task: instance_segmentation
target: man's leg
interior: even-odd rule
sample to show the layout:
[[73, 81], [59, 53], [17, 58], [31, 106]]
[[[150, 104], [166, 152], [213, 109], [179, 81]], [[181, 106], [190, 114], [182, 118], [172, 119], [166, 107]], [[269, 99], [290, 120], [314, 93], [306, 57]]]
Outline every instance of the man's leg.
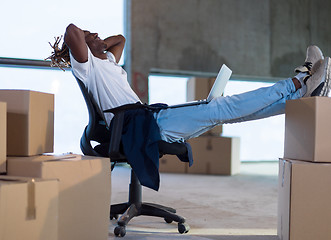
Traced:
[[[321, 54], [319, 49], [315, 46], [312, 46], [307, 49], [308, 54], [310, 49], [310, 55], [310, 61], [315, 55], [315, 63], [313, 66], [312, 71], [315, 73], [310, 76], [304, 73], [300, 73], [295, 77], [301, 80], [300, 84], [304, 88], [295, 92], [265, 108], [258, 111], [250, 115], [246, 116], [236, 119], [232, 119], [223, 123], [234, 123], [239, 122], [259, 119], [285, 113], [285, 106], [286, 100], [297, 99], [301, 97], [316, 96], [326, 96], [330, 93], [331, 65], [331, 60], [328, 56], [324, 59], [321, 59]], [[302, 84], [305, 80], [307, 84]], [[298, 83], [294, 81], [295, 84]], [[312, 49], [313, 47], [314, 51]]]
[[283, 98], [272, 104], [254, 113], [244, 117], [230, 120], [229, 121], [225, 121], [224, 124], [233, 123], [237, 123], [247, 121], [256, 120], [265, 118], [277, 115], [284, 114], [285, 112], [285, 105], [287, 100], [291, 100], [298, 99], [302, 97], [299, 91], [297, 91], [284, 98]]
[[278, 82], [270, 87], [261, 88], [256, 90], [236, 95], [224, 97], [220, 97], [213, 99], [210, 103], [194, 106], [162, 110], [155, 116], [160, 129], [162, 139], [169, 142], [180, 141], [199, 136], [199, 135], [217, 125], [223, 123], [228, 122], [248, 116], [258, 112], [270, 106], [268, 110], [268, 116], [279, 114], [279, 107], [285, 108], [282, 105], [274, 104], [281, 100], [285, 101], [293, 95], [300, 86], [295, 85], [296, 81], [291, 79], [287, 79]]

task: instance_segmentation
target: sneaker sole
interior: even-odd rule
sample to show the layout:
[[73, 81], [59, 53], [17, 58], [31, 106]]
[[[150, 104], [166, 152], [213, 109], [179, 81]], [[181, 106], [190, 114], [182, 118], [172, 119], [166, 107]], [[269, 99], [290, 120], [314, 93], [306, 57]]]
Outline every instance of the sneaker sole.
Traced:
[[[315, 76], [310, 76], [310, 77], [307, 81], [306, 86], [307, 84], [307, 91], [304, 95], [303, 97], [320, 96], [327, 96], [330, 87], [330, 83], [329, 78], [327, 84], [325, 83], [327, 78], [327, 74], [329, 70], [330, 72], [330, 58], [328, 58], [323, 62], [323, 66], [321, 66], [319, 67], [323, 67], [323, 74], [319, 83], [309, 82], [308, 84], [308, 81], [313, 81], [309, 79]], [[323, 86], [320, 85], [323, 83]], [[314, 96], [313, 94], [314, 92]]]
[[331, 61], [329, 57], [328, 56], [325, 68], [326, 69], [326, 73], [325, 78], [324, 85], [319, 95], [320, 96], [328, 96], [330, 92], [331, 84], [331, 79], [330, 81], [331, 75]]

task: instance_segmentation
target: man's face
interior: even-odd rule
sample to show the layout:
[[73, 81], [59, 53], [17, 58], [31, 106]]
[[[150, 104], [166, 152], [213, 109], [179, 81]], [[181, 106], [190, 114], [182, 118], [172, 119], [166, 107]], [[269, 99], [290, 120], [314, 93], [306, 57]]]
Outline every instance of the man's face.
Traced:
[[98, 55], [104, 53], [105, 50], [107, 45], [105, 44], [104, 40], [103, 40], [99, 38], [97, 33], [92, 33], [88, 31], [84, 31], [85, 39], [86, 42], [91, 51], [94, 55]]

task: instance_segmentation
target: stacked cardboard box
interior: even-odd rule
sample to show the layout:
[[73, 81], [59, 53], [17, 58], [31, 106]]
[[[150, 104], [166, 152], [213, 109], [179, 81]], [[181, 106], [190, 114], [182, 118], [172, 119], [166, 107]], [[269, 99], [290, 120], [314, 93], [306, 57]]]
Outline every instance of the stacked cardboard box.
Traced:
[[[222, 127], [220, 124], [199, 137], [188, 141], [191, 145], [193, 154], [194, 164], [190, 167], [185, 163], [180, 162], [176, 156], [166, 155], [160, 159], [160, 172], [180, 173], [201, 174], [233, 175], [239, 173], [240, 163], [240, 159], [239, 155], [240, 149], [240, 139], [235, 137], [221, 137]], [[189, 79], [187, 85], [187, 101], [206, 99], [216, 78], [200, 78], [194, 77]]]
[[5, 102], [0, 102], [0, 174], [2, 174], [6, 172], [6, 163], [7, 145], [6, 147], [7, 141], [6, 142], [7, 133], [7, 107]]
[[[108, 236], [108, 231], [111, 183], [110, 178], [110, 162], [108, 158], [87, 157], [79, 155], [60, 155], [44, 154], [53, 152], [54, 126], [54, 95], [50, 94], [26, 90], [0, 90], [0, 101], [6, 103], [0, 103], [0, 127], [7, 131], [0, 131], [0, 154], [3, 154], [3, 141], [7, 146], [6, 150], [7, 158], [6, 164], [7, 172], [6, 181], [0, 178], [0, 236], [5, 236], [4, 240], [10, 239], [37, 239], [86, 240], [95, 239], [106, 240]], [[57, 185], [56, 189], [47, 179], [58, 179]], [[35, 208], [35, 219], [26, 219], [25, 215], [29, 217]], [[0, 158], [0, 170], [4, 168]], [[38, 181], [31, 178], [41, 178]], [[32, 210], [26, 213], [26, 208]], [[13, 231], [19, 227], [20, 231]], [[30, 192], [36, 191], [34, 195]], [[22, 177], [27, 177], [23, 181]], [[20, 179], [14, 181], [10, 179]], [[6, 104], [7, 109], [3, 108]]]
[[205, 136], [201, 136], [194, 139], [190, 139], [189, 142], [193, 150], [193, 155], [194, 163], [191, 167], [187, 168], [187, 173], [201, 174], [224, 175], [233, 175], [239, 173], [240, 167], [240, 158], [239, 154], [240, 150], [240, 138], [234, 137], [225, 137]]
[[27, 239], [32, 240], [43, 240], [47, 239], [52, 240], [58, 240], [58, 180], [48, 180], [18, 177], [0, 176], [0, 236], [1, 240]]
[[[193, 77], [188, 80], [187, 85], [187, 101], [201, 100], [207, 98], [216, 78], [203, 78]], [[205, 133], [204, 134], [204, 135], [215, 136], [219, 136], [222, 132], [222, 125], [218, 125], [213, 128]]]
[[0, 102], [7, 102], [7, 155], [14, 156], [30, 156], [44, 153], [53, 152], [54, 126], [54, 95], [50, 94], [26, 90], [0, 90]]
[[187, 173], [188, 163], [182, 162], [179, 160], [177, 156], [173, 155], [164, 155], [161, 159], [160, 157], [159, 166], [159, 172], [170, 173]]
[[278, 211], [278, 235], [281, 240], [290, 240], [331, 239], [331, 230], [330, 226], [331, 218], [331, 209], [329, 206], [331, 199], [331, 151], [329, 140], [331, 133], [330, 123], [331, 121], [331, 98], [323, 97], [314, 97], [288, 101], [286, 105], [285, 130], [285, 141], [284, 158], [280, 160], [279, 171], [279, 188]]
[[220, 137], [203, 135], [197, 138], [191, 139], [188, 141], [192, 148], [194, 164], [189, 168], [188, 163], [181, 162], [175, 155], [165, 155], [160, 159], [159, 170], [160, 172], [175, 173], [201, 174], [214, 175], [233, 175], [239, 173], [240, 169], [240, 138], [236, 137]]
[[12, 157], [8, 158], [8, 175], [18, 176], [35, 177], [46, 179], [50, 179], [54, 178], [59, 179], [59, 194], [58, 235], [60, 240], [72, 240], [76, 239], [83, 240], [97, 239], [104, 240], [108, 239], [108, 232], [111, 182], [110, 175], [110, 162], [108, 158], [102, 158], [68, 154], [66, 155], [44, 155], [28, 157]]

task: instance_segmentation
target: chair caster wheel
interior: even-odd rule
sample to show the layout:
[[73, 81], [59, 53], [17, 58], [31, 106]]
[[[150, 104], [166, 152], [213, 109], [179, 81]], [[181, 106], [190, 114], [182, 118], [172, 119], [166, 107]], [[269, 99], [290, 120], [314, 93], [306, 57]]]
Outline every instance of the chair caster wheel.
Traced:
[[189, 225], [185, 223], [178, 223], [178, 232], [182, 234], [185, 233], [187, 233], [190, 229]]
[[125, 226], [116, 226], [114, 230], [114, 233], [116, 237], [121, 236], [119, 237], [124, 237], [126, 235], [126, 231]]
[[165, 217], [164, 219], [166, 223], [170, 223], [169, 224], [173, 222], [174, 221], [170, 218]]
[[117, 220], [119, 216], [120, 215], [116, 214], [114, 215], [110, 215], [110, 220], [116, 219]]

